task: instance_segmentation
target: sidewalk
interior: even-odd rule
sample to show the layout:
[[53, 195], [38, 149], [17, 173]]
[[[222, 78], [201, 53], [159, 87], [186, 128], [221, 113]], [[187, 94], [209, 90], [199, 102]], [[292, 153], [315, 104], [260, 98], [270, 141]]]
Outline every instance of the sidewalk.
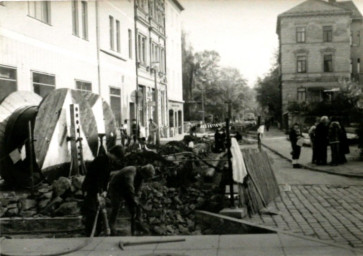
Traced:
[[[303, 239], [277, 233], [274, 234], [227, 235], [184, 236], [162, 237], [98, 237], [93, 239], [84, 247], [67, 255], [80, 256], [93, 256], [126, 255], [130, 256], [149, 255], [170, 255], [201, 256], [238, 256], [242, 255], [269, 256], [294, 256], [298, 255], [321, 256], [343, 256], [362, 255], [363, 251], [347, 247], [342, 248], [318, 242]], [[53, 254], [78, 247], [84, 243], [86, 238], [66, 238], [50, 239], [6, 239], [1, 242], [1, 253], [13, 255], [42, 255], [51, 253]], [[122, 252], [119, 247], [119, 242], [135, 242], [155, 240], [161, 240], [178, 239], [185, 238], [185, 242], [164, 243], [143, 245], [125, 246]]]
[[[355, 146], [350, 146], [350, 154], [346, 155], [348, 162], [344, 164], [336, 166], [318, 166], [311, 163], [312, 153], [311, 147], [304, 146], [301, 151], [299, 162], [302, 166], [304, 168], [312, 170], [350, 177], [363, 178], [363, 161], [358, 161], [359, 149]], [[267, 133], [266, 131], [262, 141], [262, 145], [284, 158], [291, 161], [291, 145], [288, 139], [286, 134], [279, 130], [275, 129], [270, 129]], [[330, 162], [331, 156], [330, 148], [328, 146], [328, 162]]]

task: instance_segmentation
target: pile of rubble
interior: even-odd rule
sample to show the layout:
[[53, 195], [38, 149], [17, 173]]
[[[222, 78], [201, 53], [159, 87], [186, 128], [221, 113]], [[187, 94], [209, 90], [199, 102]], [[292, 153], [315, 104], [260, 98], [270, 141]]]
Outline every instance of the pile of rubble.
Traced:
[[206, 187], [201, 189], [201, 188], [190, 187], [183, 189], [179, 189], [165, 186], [158, 183], [150, 183], [144, 185], [140, 199], [142, 205], [144, 205], [143, 215], [144, 227], [149, 230], [151, 234], [158, 235], [181, 235], [200, 234], [200, 229], [195, 221], [195, 210], [202, 209], [207, 209], [213, 207], [219, 207], [219, 201], [210, 188]]
[[[203, 170], [208, 173], [212, 168], [204, 163], [202, 157], [210, 152], [211, 145], [208, 141], [197, 138], [185, 138], [195, 140], [194, 148], [189, 148], [186, 143], [173, 141], [159, 147], [158, 151], [134, 152], [126, 152], [122, 160], [122, 165], [139, 165], [151, 163], [157, 167], [157, 175], [153, 182], [144, 184], [141, 193], [140, 201], [143, 206], [143, 224], [150, 235], [179, 235], [200, 234], [200, 229], [195, 221], [195, 211], [199, 209], [215, 211], [220, 207], [220, 199], [217, 194], [214, 185], [202, 182], [209, 175], [203, 175]], [[44, 183], [38, 186], [32, 194], [15, 192], [4, 193], [0, 194], [0, 217], [38, 217], [47, 216], [51, 217], [62, 216], [79, 216], [84, 198], [81, 189], [85, 176], [76, 176], [71, 178], [61, 177], [49, 184]]]
[[65, 177], [61, 177], [53, 182], [51, 185], [44, 183], [37, 187], [32, 195], [28, 193], [18, 193], [12, 192], [6, 193], [2, 193], [0, 197], [0, 217], [29, 217], [52, 216], [77, 216], [80, 212], [80, 205], [83, 200], [81, 188], [83, 182], [84, 176], [75, 177], [75, 176], [70, 179]]

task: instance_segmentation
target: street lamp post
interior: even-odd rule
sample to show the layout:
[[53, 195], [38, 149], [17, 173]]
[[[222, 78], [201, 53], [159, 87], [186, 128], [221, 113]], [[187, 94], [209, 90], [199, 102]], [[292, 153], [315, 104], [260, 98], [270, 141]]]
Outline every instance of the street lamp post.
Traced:
[[202, 100], [201, 98], [202, 102], [202, 118], [204, 124], [205, 122], [205, 102], [204, 98], [205, 94], [205, 86], [203, 83], [202, 96]]
[[159, 103], [158, 99], [159, 95], [158, 94], [157, 77], [157, 70], [159, 63], [160, 62], [154, 62], [152, 67], [154, 74], [154, 81], [155, 99], [155, 106], [156, 116], [155, 114], [157, 128], [156, 133], [156, 145], [159, 145], [160, 143], [160, 136], [159, 119]]
[[229, 101], [224, 102], [228, 104], [228, 115], [226, 119], [226, 130], [227, 144], [226, 142], [227, 150], [228, 166], [228, 170], [230, 174], [230, 193], [231, 203], [231, 207], [233, 207], [235, 206], [234, 197], [234, 186], [233, 173], [232, 164], [231, 157], [232, 159], [231, 146], [230, 128], [231, 108], [231, 103], [232, 103], [229, 99]]

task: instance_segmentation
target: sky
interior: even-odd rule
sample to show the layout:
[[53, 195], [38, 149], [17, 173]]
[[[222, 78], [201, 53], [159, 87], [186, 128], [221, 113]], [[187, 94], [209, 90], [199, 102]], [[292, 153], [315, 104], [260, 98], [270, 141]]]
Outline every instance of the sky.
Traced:
[[[238, 68], [243, 76], [247, 79], [250, 87], [254, 86], [258, 77], [263, 77], [269, 70], [274, 62], [274, 56], [278, 51], [278, 38], [276, 32], [276, 24], [278, 15], [288, 10], [305, 1], [306, 0], [179, 0], [185, 9], [182, 13], [182, 28], [187, 34], [187, 39], [193, 48], [194, 52], [206, 50], [215, 50], [221, 55], [221, 65], [225, 66]], [[361, 12], [363, 15], [363, 0], [352, 0]]]

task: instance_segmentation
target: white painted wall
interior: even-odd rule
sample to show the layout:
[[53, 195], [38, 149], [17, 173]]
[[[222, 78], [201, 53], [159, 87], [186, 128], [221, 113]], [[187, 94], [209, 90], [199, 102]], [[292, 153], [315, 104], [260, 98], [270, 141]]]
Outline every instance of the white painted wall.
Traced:
[[182, 61], [181, 52], [181, 16], [180, 18], [181, 11], [175, 4], [172, 0], [167, 0], [165, 3], [165, 13], [166, 33], [167, 37], [166, 42], [166, 62], [167, 70], [168, 92], [168, 100], [183, 102], [182, 83]]
[[[99, 1], [99, 11], [100, 51], [101, 87], [101, 94], [109, 103], [110, 97], [110, 87], [121, 88], [122, 120], [129, 119], [129, 103], [131, 102], [130, 95], [132, 91], [136, 89], [135, 51], [134, 28], [134, 10], [133, 1], [118, 1], [120, 0], [108, 1]], [[120, 53], [110, 50], [109, 18], [110, 14], [116, 21], [116, 19], [120, 21], [120, 25], [121, 39], [120, 38], [121, 49]], [[132, 32], [132, 58], [129, 58], [129, 52], [128, 31], [130, 28]]]
[[17, 69], [18, 83], [18, 90], [33, 90], [32, 83], [31, 71], [37, 71], [52, 74], [56, 76], [56, 88], [66, 87], [69, 88], [75, 88], [75, 79], [85, 80], [91, 82], [94, 91], [98, 86], [97, 79], [97, 65], [95, 31], [95, 6], [94, 2], [89, 2], [88, 7], [89, 39], [85, 40], [72, 35], [72, 15], [71, 2], [67, 1], [63, 2], [51, 2], [51, 24], [49, 25], [28, 16], [28, 3], [24, 1], [18, 2], [5, 2], [4, 6], [0, 6], [0, 64], [11, 66]]

